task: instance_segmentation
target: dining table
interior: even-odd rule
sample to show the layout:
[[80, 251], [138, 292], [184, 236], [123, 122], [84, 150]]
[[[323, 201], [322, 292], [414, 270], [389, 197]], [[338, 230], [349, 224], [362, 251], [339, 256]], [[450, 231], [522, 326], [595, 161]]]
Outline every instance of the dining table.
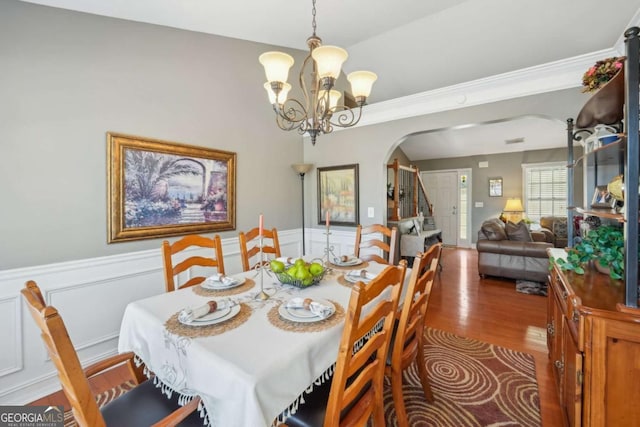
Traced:
[[[280, 283], [275, 274], [267, 268], [230, 275], [242, 284], [220, 290], [198, 285], [128, 303], [125, 310], [120, 331], [118, 347], [119, 352], [132, 351], [145, 366], [145, 371], [167, 395], [178, 393], [184, 401], [193, 396], [201, 397], [201, 413], [205, 426], [248, 427], [271, 426], [295, 412], [308, 393], [331, 377], [337, 356], [352, 287], [354, 270], [365, 270], [368, 280], [383, 271], [387, 265], [364, 261], [357, 265], [341, 266], [327, 262], [322, 280], [316, 285], [300, 287]], [[288, 301], [301, 298], [327, 302], [335, 308], [330, 317], [323, 319], [292, 318], [285, 307]], [[221, 315], [210, 322], [183, 324], [179, 315], [185, 309], [201, 307], [213, 300], [222, 308]], [[407, 268], [405, 283], [411, 274]]]

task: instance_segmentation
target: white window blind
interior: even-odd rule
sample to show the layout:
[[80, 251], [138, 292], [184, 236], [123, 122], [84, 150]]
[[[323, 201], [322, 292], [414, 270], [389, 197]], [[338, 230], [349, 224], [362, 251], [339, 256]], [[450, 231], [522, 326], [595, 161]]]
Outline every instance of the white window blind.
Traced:
[[526, 216], [533, 221], [539, 221], [541, 217], [548, 216], [567, 216], [567, 169], [566, 164], [558, 162], [553, 163], [535, 164], [523, 164], [523, 174], [525, 206]]

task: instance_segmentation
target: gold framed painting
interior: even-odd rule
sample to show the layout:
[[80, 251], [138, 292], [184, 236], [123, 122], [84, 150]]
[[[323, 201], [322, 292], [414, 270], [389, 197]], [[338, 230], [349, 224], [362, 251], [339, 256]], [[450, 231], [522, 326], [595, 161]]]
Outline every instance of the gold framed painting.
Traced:
[[231, 152], [109, 132], [107, 136], [108, 224], [108, 243], [190, 234], [197, 234], [235, 229], [236, 213], [236, 153]]
[[321, 167], [317, 169], [318, 175], [318, 224], [326, 224], [327, 212], [332, 225], [356, 226], [359, 222], [359, 197], [358, 193], [359, 181], [359, 171], [358, 164], [345, 165], [328, 167]]

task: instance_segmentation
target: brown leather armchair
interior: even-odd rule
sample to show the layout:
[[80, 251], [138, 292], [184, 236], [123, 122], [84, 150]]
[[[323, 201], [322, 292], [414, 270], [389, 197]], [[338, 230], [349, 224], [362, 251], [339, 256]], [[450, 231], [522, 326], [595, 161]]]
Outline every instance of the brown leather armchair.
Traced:
[[546, 281], [548, 273], [549, 260], [546, 249], [554, 246], [550, 243], [546, 243], [544, 233], [525, 233], [520, 226], [518, 232], [508, 233], [504, 223], [496, 218], [484, 222], [478, 233], [478, 239], [476, 245], [478, 253], [478, 270], [481, 277], [488, 275], [516, 279], [528, 280], [542, 282]]
[[566, 248], [568, 240], [567, 225], [567, 217], [558, 217], [550, 216], [540, 218], [541, 232], [545, 233], [547, 241], [553, 244], [557, 248]]

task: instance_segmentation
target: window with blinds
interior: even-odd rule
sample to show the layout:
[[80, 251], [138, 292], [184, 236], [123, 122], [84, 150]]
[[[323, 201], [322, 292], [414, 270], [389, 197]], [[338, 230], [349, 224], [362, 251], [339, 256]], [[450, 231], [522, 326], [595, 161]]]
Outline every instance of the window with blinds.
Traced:
[[559, 162], [536, 164], [523, 164], [524, 199], [526, 215], [530, 220], [539, 221], [541, 217], [548, 216], [567, 216], [567, 168], [565, 163]]

